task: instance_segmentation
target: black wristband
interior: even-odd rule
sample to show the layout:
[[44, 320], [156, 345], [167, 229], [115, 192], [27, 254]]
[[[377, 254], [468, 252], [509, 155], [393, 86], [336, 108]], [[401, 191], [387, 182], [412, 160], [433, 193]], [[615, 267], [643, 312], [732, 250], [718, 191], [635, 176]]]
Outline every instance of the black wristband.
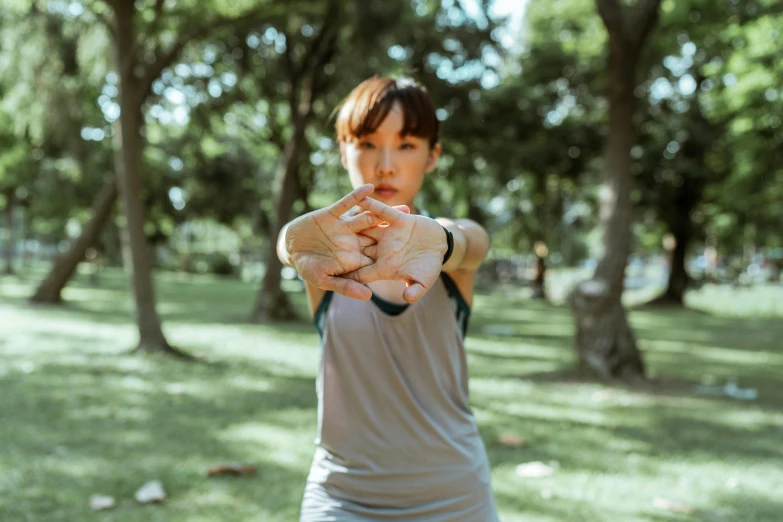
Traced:
[[441, 264], [445, 265], [453, 254], [454, 247], [454, 243], [453, 234], [445, 227], [443, 227], [447, 237], [447, 250], [444, 256], [443, 263]]

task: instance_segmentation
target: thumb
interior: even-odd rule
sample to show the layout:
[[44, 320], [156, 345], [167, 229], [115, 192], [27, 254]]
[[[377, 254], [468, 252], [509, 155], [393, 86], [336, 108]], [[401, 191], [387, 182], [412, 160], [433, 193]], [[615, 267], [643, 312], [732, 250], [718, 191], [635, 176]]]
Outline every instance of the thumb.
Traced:
[[417, 301], [426, 294], [427, 291], [424, 286], [419, 283], [413, 283], [406, 288], [403, 293], [403, 299], [408, 303], [412, 303]]

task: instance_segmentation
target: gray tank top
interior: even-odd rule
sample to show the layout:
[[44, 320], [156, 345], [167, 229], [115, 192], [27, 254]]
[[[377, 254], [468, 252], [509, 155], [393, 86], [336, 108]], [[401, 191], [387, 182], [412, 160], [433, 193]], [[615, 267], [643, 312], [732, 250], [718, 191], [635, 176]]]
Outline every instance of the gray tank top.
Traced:
[[331, 520], [347, 521], [396, 520], [438, 522], [493, 522], [497, 520], [485, 448], [469, 404], [468, 371], [463, 341], [470, 311], [451, 280], [445, 273], [421, 300], [411, 305], [393, 305], [374, 296], [372, 301], [361, 301], [328, 292], [314, 318], [322, 339], [322, 360], [316, 384], [318, 399], [318, 431], [316, 449], [302, 505], [301, 521], [312, 522]]

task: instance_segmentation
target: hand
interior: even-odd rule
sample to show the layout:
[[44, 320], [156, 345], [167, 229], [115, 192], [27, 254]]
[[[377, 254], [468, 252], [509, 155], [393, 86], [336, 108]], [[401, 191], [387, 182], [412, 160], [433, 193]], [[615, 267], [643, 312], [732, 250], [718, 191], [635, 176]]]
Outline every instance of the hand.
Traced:
[[369, 197], [358, 204], [380, 218], [388, 224], [365, 229], [362, 234], [374, 240], [376, 244], [368, 244], [362, 248], [362, 254], [376, 261], [368, 264], [344, 276], [364, 284], [379, 280], [397, 280], [405, 282], [407, 286], [403, 293], [403, 299], [409, 303], [417, 301], [432, 287], [439, 277], [447, 247], [446, 235], [442, 226], [433, 219], [404, 213]]
[[[370, 183], [356, 189], [331, 206], [309, 213], [293, 221], [288, 227], [285, 238], [285, 245], [294, 266], [303, 279], [313, 286], [326, 290], [331, 290], [346, 296], [367, 301], [373, 296], [371, 290], [358, 282], [342, 277], [346, 273], [358, 270], [373, 263], [373, 259], [363, 253], [362, 248], [374, 245], [376, 240], [360, 233], [381, 223], [384, 219], [368, 210], [357, 215], [348, 215], [349, 211], [364, 200], [374, 189]], [[405, 206], [400, 206], [395, 212], [405, 215], [410, 210]]]

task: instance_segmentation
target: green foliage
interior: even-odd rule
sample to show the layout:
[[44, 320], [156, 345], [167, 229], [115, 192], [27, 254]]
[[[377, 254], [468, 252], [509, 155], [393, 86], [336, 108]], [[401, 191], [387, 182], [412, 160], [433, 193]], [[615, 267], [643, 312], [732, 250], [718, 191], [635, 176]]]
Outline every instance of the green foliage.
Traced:
[[[163, 244], [184, 221], [205, 218], [231, 226], [256, 247], [266, 235], [274, 206], [275, 172], [292, 131], [291, 94], [302, 93], [308, 82], [297, 76], [309, 62], [325, 22], [340, 27], [335, 51], [322, 69], [324, 85], [314, 105], [295, 213], [328, 203], [349, 188], [333, 137], [333, 109], [355, 84], [373, 74], [412, 74], [430, 88], [442, 121], [443, 154], [437, 171], [426, 180], [419, 204], [436, 214], [469, 216], [490, 228], [496, 255], [526, 253], [537, 240], [571, 264], [586, 255], [597, 220], [596, 202], [606, 119], [604, 68], [605, 31], [591, 0], [530, 1], [517, 47], [504, 49], [497, 41], [501, 22], [488, 17], [489, 2], [419, 1], [411, 2], [300, 0], [296, 2], [135, 2], [137, 42], [132, 51], [140, 74], [161, 68], [145, 104], [145, 200], [148, 206], [147, 236]], [[639, 145], [634, 149], [637, 248], [648, 252], [670, 228], [686, 193], [697, 200], [690, 216], [696, 241], [716, 241], [723, 251], [735, 252], [749, 242], [768, 248], [783, 244], [779, 199], [783, 193], [781, 62], [775, 58], [781, 43], [779, 4], [770, 0], [663, 2], [660, 24], [642, 57], [650, 74], [640, 79]], [[84, 223], [94, 194], [113, 171], [114, 122], [118, 119], [118, 67], [112, 49], [112, 13], [108, 4], [14, 0], [0, 8], [4, 38], [0, 62], [1, 123], [0, 183], [22, 187], [32, 218], [33, 234], [60, 239], [69, 220]], [[180, 50], [169, 64], [161, 61], [172, 48]], [[239, 13], [245, 13], [237, 23], [227, 23]]]

